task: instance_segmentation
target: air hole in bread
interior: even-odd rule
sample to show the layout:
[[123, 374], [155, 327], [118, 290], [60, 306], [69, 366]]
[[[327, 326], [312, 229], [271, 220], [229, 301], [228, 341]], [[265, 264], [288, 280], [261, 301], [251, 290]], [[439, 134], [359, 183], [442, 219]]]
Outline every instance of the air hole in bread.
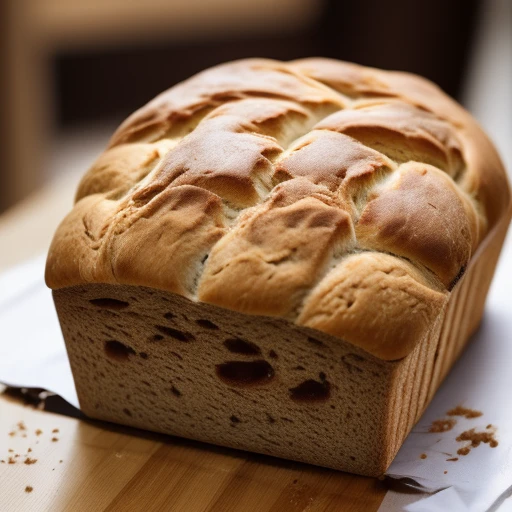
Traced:
[[312, 337], [308, 337], [307, 340], [309, 342], [318, 346], [324, 346], [323, 342], [317, 339]]
[[171, 337], [179, 341], [186, 342], [194, 341], [195, 337], [191, 333], [185, 332], [172, 328], [166, 326], [156, 325], [155, 326], [156, 329], [166, 336]]
[[297, 386], [289, 390], [291, 399], [298, 402], [307, 402], [326, 401], [330, 396], [330, 383], [326, 380], [319, 382], [309, 378], [308, 380], [304, 381]]
[[130, 355], [135, 355], [136, 353], [132, 348], [116, 340], [107, 340], [104, 347], [107, 356], [114, 360], [121, 361], [127, 361]]
[[144, 352], [140, 352], [139, 355], [142, 359], [148, 359], [148, 354]]
[[111, 298], [98, 298], [96, 299], [91, 299], [89, 302], [93, 305], [100, 308], [115, 310], [126, 309], [130, 304], [127, 302]]
[[271, 424], [275, 423], [276, 422], [275, 418], [273, 418], [270, 414], [266, 413], [268, 422]]
[[277, 353], [273, 350], [270, 350], [268, 355], [269, 355], [270, 358], [277, 359], [278, 357]]
[[125, 408], [124, 407], [123, 411], [126, 415], [131, 417], [132, 415], [131, 411], [129, 409]]
[[168, 312], [163, 315], [164, 317], [165, 318], [169, 320], [173, 319], [176, 316], [173, 313], [169, 312]]
[[159, 334], [156, 334], [152, 336], [151, 340], [155, 342], [160, 341], [164, 339], [164, 336]]
[[358, 363], [361, 363], [365, 361], [364, 358], [355, 354], [347, 354], [342, 356], [341, 360], [349, 372], [351, 374], [360, 373], [364, 372], [362, 368], [358, 366]]
[[265, 360], [258, 360], [254, 361], [229, 361], [216, 366], [216, 372], [219, 378], [227, 384], [239, 386], [245, 386], [260, 385], [268, 383], [274, 376], [274, 371], [272, 366]]
[[230, 418], [230, 421], [233, 423], [239, 423], [242, 421], [239, 418], [234, 415], [233, 414]]
[[238, 354], [247, 355], [261, 355], [261, 349], [255, 344], [251, 342], [244, 340], [240, 338], [232, 338], [224, 340], [224, 345], [230, 352]]
[[219, 328], [217, 325], [210, 321], [206, 319], [199, 319], [195, 322], [201, 327], [207, 329], [214, 330], [218, 330]]
[[182, 396], [182, 394], [174, 385], [171, 387], [171, 391], [175, 396], [180, 397]]

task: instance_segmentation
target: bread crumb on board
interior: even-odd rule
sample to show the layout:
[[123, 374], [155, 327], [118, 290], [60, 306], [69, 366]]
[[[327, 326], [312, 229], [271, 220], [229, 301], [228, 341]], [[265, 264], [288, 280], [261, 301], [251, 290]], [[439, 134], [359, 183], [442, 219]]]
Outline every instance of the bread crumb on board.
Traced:
[[26, 486], [25, 488], [25, 492], [27, 493], [31, 493], [33, 491], [33, 487], [31, 486]]
[[[22, 462], [26, 465], [32, 465], [37, 463], [39, 459], [29, 456], [33, 451], [32, 447], [28, 447], [24, 455], [20, 455], [20, 453], [13, 453], [16, 451], [10, 447], [8, 450], [9, 456], [0, 460], [0, 464], [8, 464], [12, 465], [18, 462]], [[19, 432], [28, 432], [28, 429], [26, 425], [23, 421], [19, 421], [16, 426]], [[38, 428], [33, 431], [36, 437], [43, 435], [43, 430]], [[16, 428], [7, 434], [11, 437], [14, 437], [17, 433]], [[56, 434], [61, 431], [57, 428], [52, 429], [52, 434]], [[51, 438], [52, 443], [59, 441], [59, 439], [55, 436]], [[21, 437], [27, 437], [27, 434], [23, 433]], [[59, 464], [63, 462], [63, 460], [59, 460]], [[40, 443], [36, 440], [36, 444]], [[23, 456], [26, 459], [22, 460]]]

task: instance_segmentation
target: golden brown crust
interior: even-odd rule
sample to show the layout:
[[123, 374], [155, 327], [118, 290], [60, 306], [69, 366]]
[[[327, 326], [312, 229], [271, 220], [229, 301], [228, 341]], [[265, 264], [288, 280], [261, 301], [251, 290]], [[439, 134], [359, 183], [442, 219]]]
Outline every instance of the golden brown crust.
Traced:
[[421, 340], [435, 322], [447, 300], [447, 295], [414, 266], [406, 261], [383, 253], [362, 253], [351, 255], [344, 259], [320, 282], [307, 299], [300, 315], [297, 320], [298, 324], [317, 329], [343, 339], [349, 340], [376, 356], [386, 360], [402, 358], [412, 350], [417, 340]]
[[384, 186], [370, 196], [358, 222], [356, 233], [361, 248], [393, 253], [419, 263], [434, 273], [450, 291], [458, 274], [463, 273], [471, 255], [472, 242], [478, 234], [470, 229], [476, 222], [468, 216], [471, 212], [475, 218], [477, 214], [464, 207], [464, 198], [458, 191], [456, 186], [448, 176], [437, 168], [428, 165], [411, 162], [400, 167], [391, 187]]
[[276, 202], [272, 196], [262, 205], [247, 212], [239, 222], [214, 248], [210, 254], [198, 288], [198, 300], [245, 313], [274, 316], [288, 316], [299, 306], [303, 297], [317, 282], [335, 252], [352, 246], [354, 242], [353, 226], [349, 214], [336, 206], [329, 206], [317, 197], [300, 196], [300, 191], [294, 190], [296, 184], [291, 180], [276, 189]]
[[425, 336], [443, 309], [452, 287], [459, 279], [479, 244], [508, 208], [511, 193], [499, 156], [479, 126], [466, 111], [427, 80], [406, 73], [388, 72], [327, 59], [309, 59], [284, 63], [259, 58], [228, 63], [205, 71], [170, 89], [128, 118], [114, 134], [111, 144], [81, 181], [75, 207], [57, 231], [49, 253], [46, 276], [48, 285], [54, 289], [87, 283], [116, 283], [154, 287], [248, 314], [278, 316], [335, 335], [384, 359], [402, 358]]

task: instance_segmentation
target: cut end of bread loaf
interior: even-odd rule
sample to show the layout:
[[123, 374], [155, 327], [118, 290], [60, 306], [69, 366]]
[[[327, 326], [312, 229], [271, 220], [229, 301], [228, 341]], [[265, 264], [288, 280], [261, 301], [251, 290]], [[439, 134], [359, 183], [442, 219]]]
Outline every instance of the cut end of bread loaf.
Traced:
[[[286, 320], [245, 315], [205, 304], [199, 305], [178, 295], [147, 288], [121, 285], [86, 285], [56, 290], [53, 295], [63, 328], [82, 411], [92, 417], [222, 445], [375, 476], [383, 473], [394, 455], [395, 444], [388, 424], [393, 420], [388, 417], [397, 363], [384, 362], [351, 345], [308, 328], [290, 326]], [[84, 334], [84, 322], [89, 326]]]
[[58, 229], [49, 252], [46, 274], [47, 284], [54, 289], [97, 283], [144, 286], [171, 292], [200, 303], [207, 303], [240, 313], [276, 317], [338, 337], [382, 359], [393, 360], [407, 356], [441, 314], [453, 287], [464, 273], [481, 241], [508, 207], [510, 194], [503, 167], [492, 145], [469, 114], [428, 81], [412, 75], [383, 71], [325, 59], [309, 59], [287, 63], [261, 59], [250, 59], [214, 67], [170, 89], [128, 118], [114, 134], [110, 146], [83, 178], [76, 196], [76, 205]]

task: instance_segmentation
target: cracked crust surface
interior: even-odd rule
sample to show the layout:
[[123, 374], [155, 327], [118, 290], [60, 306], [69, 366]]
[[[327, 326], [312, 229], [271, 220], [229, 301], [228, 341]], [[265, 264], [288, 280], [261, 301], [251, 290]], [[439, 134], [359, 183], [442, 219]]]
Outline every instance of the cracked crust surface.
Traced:
[[403, 358], [428, 333], [478, 246], [508, 208], [511, 194], [499, 156], [472, 116], [431, 83], [414, 75], [378, 70], [327, 59], [308, 59], [286, 63], [261, 59], [247, 59], [211, 68], [168, 90], [129, 117], [113, 135], [110, 145], [79, 183], [75, 206], [57, 230], [47, 259], [46, 284], [54, 289], [90, 283], [126, 284], [152, 287], [247, 314], [283, 317], [295, 323], [335, 335], [385, 360]]

